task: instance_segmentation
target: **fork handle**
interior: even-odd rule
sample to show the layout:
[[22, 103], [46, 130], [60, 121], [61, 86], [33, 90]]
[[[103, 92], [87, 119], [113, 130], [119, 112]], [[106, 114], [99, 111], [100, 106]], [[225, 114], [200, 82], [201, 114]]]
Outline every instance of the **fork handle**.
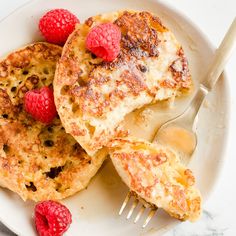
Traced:
[[206, 96], [213, 88], [224, 69], [225, 65], [233, 51], [234, 48], [236, 44], [236, 18], [235, 18], [218, 49], [216, 51], [213, 61], [210, 65], [208, 70], [204, 77], [196, 94], [192, 100], [191, 103], [184, 113], [189, 119], [187, 120], [191, 121], [193, 130], [196, 128], [196, 117], [201, 106]]
[[236, 44], [236, 18], [235, 16], [234, 20], [231, 25], [225, 36], [218, 49], [216, 50], [215, 55], [213, 61], [210, 65], [206, 74], [201, 82], [208, 90], [209, 91], [211, 91], [215, 85], [224, 69], [227, 62], [233, 51]]

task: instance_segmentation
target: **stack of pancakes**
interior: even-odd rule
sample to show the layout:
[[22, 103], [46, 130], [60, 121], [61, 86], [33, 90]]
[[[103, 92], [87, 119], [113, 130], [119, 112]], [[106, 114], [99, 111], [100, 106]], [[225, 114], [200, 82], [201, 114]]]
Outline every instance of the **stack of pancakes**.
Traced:
[[[84, 24], [79, 24], [69, 38], [63, 48], [47, 43], [35, 43], [12, 53], [0, 62], [0, 133], [0, 185], [17, 193], [25, 200], [30, 199], [36, 201], [51, 199], [62, 199], [71, 195], [86, 187], [91, 179], [96, 173], [109, 153], [114, 165], [124, 181], [130, 188], [147, 201], [163, 208], [173, 216], [183, 220], [189, 219], [194, 220], [199, 217], [201, 205], [201, 196], [194, 186], [194, 178], [191, 172], [179, 162], [179, 158], [173, 151], [128, 136], [129, 131], [121, 125], [126, 115], [135, 110], [162, 100], [171, 99], [189, 91], [192, 86], [192, 82], [184, 52], [174, 35], [162, 24], [159, 18], [147, 12], [122, 11], [113, 13], [100, 15], [87, 19]], [[95, 56], [85, 48], [86, 37], [91, 28], [104, 22], [112, 22], [120, 28], [122, 35], [120, 44], [122, 48], [119, 55], [113, 62], [105, 62]], [[59, 115], [49, 126], [35, 120], [23, 110], [23, 98], [26, 91], [43, 86], [53, 87], [56, 107]], [[148, 175], [139, 170], [144, 169], [149, 169]], [[133, 161], [137, 157], [136, 167]], [[139, 181], [147, 177], [148, 181]]]

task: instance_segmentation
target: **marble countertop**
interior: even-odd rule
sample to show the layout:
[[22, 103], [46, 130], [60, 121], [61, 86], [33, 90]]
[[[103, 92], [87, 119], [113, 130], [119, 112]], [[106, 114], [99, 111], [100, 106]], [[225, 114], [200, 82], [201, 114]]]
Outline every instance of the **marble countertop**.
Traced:
[[[236, 163], [234, 144], [234, 140], [236, 140], [236, 112], [236, 92], [234, 91], [236, 88], [236, 71], [235, 67], [236, 59], [236, 51], [225, 69], [227, 70], [231, 92], [231, 117], [229, 138], [226, 155], [228, 157], [223, 169], [222, 174], [214, 191], [209, 200], [206, 202], [201, 220], [193, 224], [187, 222], [180, 225], [171, 231], [165, 234], [165, 236], [231, 236], [236, 235], [235, 213], [236, 211], [236, 189], [235, 187], [236, 173], [235, 169]], [[200, 0], [196, 1], [182, 0], [161, 0], [161, 2], [169, 4], [181, 11], [195, 22], [209, 38], [212, 43], [216, 46], [219, 44], [222, 38], [236, 14], [236, 0]], [[22, 4], [29, 0], [11, 0], [9, 1], [1, 1], [0, 6], [0, 19], [8, 15], [9, 13]], [[0, 223], [0, 235], [6, 236], [10, 236], [14, 235]]]

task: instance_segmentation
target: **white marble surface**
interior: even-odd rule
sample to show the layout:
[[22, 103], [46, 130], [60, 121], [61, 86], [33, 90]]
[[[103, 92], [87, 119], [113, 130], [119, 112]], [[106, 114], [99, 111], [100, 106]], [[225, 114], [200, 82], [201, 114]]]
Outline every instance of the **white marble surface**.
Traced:
[[[230, 82], [231, 94], [231, 121], [230, 125], [231, 129], [226, 155], [228, 157], [221, 176], [213, 194], [205, 205], [203, 215], [200, 221], [194, 224], [188, 223], [183, 223], [168, 233], [164, 236], [232, 236], [236, 235], [236, 221], [235, 217], [236, 207], [236, 170], [236, 162], [234, 146], [235, 146], [236, 134], [236, 62], [236, 51], [226, 68]], [[160, 2], [165, 2], [175, 7], [193, 20], [202, 30], [208, 37], [213, 44], [217, 46], [221, 40], [231, 22], [236, 15], [236, 0], [199, 0], [195, 1], [183, 0], [163, 0]], [[2, 0], [0, 4], [0, 19], [8, 15], [9, 13], [22, 4], [29, 0], [10, 0], [8, 1]], [[0, 223], [0, 235], [13, 235], [4, 227]]]

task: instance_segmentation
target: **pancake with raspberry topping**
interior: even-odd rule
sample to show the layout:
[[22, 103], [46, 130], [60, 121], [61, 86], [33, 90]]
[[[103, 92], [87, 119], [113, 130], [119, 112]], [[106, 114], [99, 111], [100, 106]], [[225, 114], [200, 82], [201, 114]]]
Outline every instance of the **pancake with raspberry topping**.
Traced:
[[179, 156], [172, 150], [166, 147], [133, 138], [129, 138], [127, 139], [117, 139], [112, 142], [110, 146], [110, 155], [113, 163], [117, 171], [126, 185], [140, 197], [149, 203], [153, 204], [158, 208], [162, 208], [172, 216], [178, 219], [194, 221], [200, 217], [201, 209], [201, 195], [194, 185], [195, 181], [194, 177], [191, 171], [182, 164], [181, 164]]
[[52, 123], [47, 125], [33, 119], [23, 108], [23, 98], [25, 93], [29, 90], [46, 86], [51, 87], [54, 77], [56, 65], [61, 55], [62, 47], [46, 43], [35, 43], [12, 53], [0, 62], [0, 186], [7, 188], [19, 194], [21, 198], [25, 200], [30, 199], [35, 201], [39, 201], [49, 199], [61, 199], [69, 196], [86, 187], [101, 165], [104, 159], [105, 155], [101, 154], [91, 159], [72, 136], [66, 133], [58, 117], [54, 119]]
[[[158, 17], [146, 12], [123, 11], [90, 17], [84, 24], [79, 24], [68, 40], [64, 47], [62, 55], [57, 67], [54, 83], [55, 94], [54, 94], [57, 110], [66, 131], [72, 135], [86, 151], [91, 156], [104, 146], [113, 138], [126, 136], [128, 132], [121, 127], [121, 123], [126, 115], [133, 111], [146, 105], [171, 98], [190, 90], [192, 83], [187, 61], [182, 47], [176, 39], [172, 32], [165, 27]], [[105, 62], [100, 58], [96, 58], [91, 52], [87, 50], [85, 44], [87, 35], [94, 26], [108, 22], [115, 24], [121, 30], [120, 52], [117, 58], [111, 62]]]

